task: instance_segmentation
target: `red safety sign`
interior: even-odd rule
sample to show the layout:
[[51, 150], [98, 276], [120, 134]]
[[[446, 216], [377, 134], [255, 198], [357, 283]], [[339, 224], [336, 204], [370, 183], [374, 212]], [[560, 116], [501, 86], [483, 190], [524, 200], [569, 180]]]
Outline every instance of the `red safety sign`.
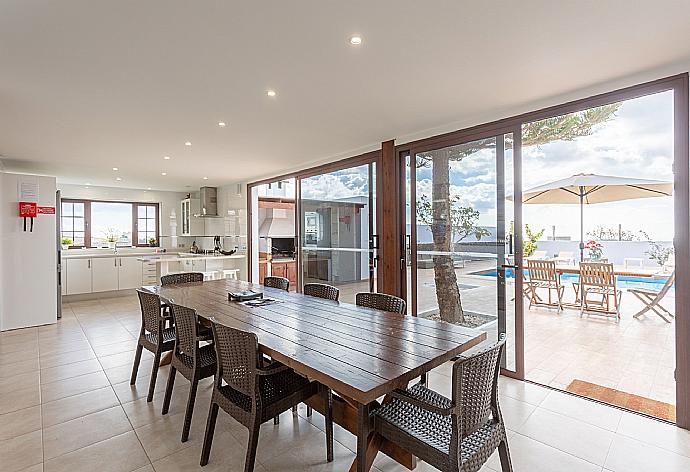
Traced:
[[45, 206], [38, 206], [38, 214], [55, 214], [55, 207]]

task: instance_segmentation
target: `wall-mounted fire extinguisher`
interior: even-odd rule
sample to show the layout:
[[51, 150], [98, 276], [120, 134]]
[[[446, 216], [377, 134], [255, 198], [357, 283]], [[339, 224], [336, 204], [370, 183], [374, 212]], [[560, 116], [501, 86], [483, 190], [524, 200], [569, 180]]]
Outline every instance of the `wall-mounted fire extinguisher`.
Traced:
[[27, 218], [30, 218], [30, 231], [33, 231], [34, 222], [34, 218], [36, 218], [38, 210], [37, 203], [33, 202], [19, 202], [19, 217], [23, 218], [23, 229], [26, 233], [27, 227]]

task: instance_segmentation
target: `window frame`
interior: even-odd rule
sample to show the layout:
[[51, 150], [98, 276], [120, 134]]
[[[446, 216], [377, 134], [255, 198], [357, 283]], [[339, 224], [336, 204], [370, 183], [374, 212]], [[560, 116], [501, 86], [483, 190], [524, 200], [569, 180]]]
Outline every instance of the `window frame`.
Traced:
[[[93, 199], [61, 198], [60, 207], [62, 211], [62, 203], [79, 203], [84, 204], [84, 245], [71, 245], [70, 248], [92, 248], [91, 221], [91, 203], [119, 203], [130, 204], [132, 209], [132, 217], [131, 221], [132, 227], [132, 239], [131, 243], [132, 247], [160, 247], [160, 203], [156, 202], [120, 201]], [[138, 210], [140, 206], [151, 207], [155, 207], [155, 233], [156, 245], [150, 245], [147, 240], [146, 244], [138, 244]], [[62, 221], [60, 221], [60, 234], [62, 239], [63, 230], [62, 229]], [[61, 213], [61, 218], [65, 216]]]

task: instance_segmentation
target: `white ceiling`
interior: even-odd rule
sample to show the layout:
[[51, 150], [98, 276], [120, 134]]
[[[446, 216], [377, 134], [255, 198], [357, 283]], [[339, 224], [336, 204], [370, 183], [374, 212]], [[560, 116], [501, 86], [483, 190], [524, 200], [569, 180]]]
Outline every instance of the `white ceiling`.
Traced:
[[[646, 71], [690, 64], [690, 4], [687, 0], [634, 2], [589, 0], [550, 0], [474, 2], [451, 0], [303, 1], [75, 0], [1, 0], [0, 5], [0, 150], [6, 170], [49, 173], [68, 183], [180, 190], [201, 185], [251, 180], [372, 149], [383, 140], [420, 135], [455, 124], [467, 125], [506, 115], [549, 99]], [[363, 45], [353, 48], [347, 40], [355, 32], [363, 37]], [[270, 87], [278, 92], [275, 98], [265, 96]], [[229, 124], [223, 130], [216, 125], [221, 119]]]

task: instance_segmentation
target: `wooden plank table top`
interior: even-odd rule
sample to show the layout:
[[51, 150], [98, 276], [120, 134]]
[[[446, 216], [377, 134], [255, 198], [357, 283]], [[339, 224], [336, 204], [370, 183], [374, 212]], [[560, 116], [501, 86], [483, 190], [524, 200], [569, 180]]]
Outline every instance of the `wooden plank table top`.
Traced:
[[[173, 303], [195, 309], [201, 318], [257, 334], [261, 351], [274, 359], [350, 398], [361, 404], [368, 404], [397, 388], [404, 387], [414, 379], [475, 346], [487, 338], [485, 332], [431, 320], [386, 312], [264, 287], [230, 279], [166, 286], [149, 286], [144, 288]], [[243, 291], [250, 288], [262, 291], [279, 302], [261, 307], [252, 307], [228, 300], [228, 291]]]

